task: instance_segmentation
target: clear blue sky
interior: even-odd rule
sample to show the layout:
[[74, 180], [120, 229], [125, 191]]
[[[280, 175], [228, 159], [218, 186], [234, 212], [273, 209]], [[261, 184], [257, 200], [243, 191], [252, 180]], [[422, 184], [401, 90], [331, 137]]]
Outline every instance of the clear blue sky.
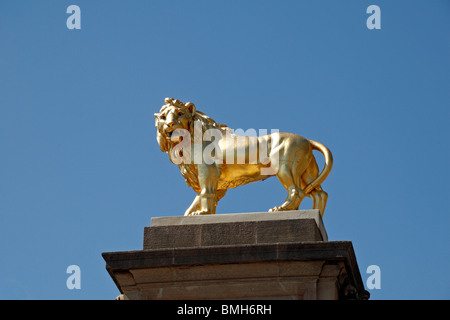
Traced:
[[[335, 166], [322, 187], [330, 194], [324, 221], [330, 240], [352, 240], [364, 282], [369, 264], [381, 267], [381, 290], [370, 290], [373, 299], [450, 299], [449, 213], [450, 2], [446, 0], [416, 1], [351, 0], [315, 1], [274, 0], [158, 1], [24, 1], [2, 0], [0, 8], [0, 299], [114, 299], [119, 293], [105, 268], [102, 252], [142, 249], [143, 228], [149, 225], [151, 217], [182, 215], [194, 196], [177, 169], [160, 150], [156, 142], [153, 112], [158, 112], [166, 96], [194, 102], [198, 109], [232, 128], [278, 129], [323, 142], [333, 151]], [[265, 211], [283, 202], [287, 194], [275, 177], [266, 181], [231, 190], [219, 204], [217, 214]], [[81, 290], [66, 289], [66, 267], [75, 264], [81, 267]], [[373, 3], [381, 7], [381, 31], [366, 28], [367, 7]], [[67, 7], [73, 3], [81, 7], [81, 30], [66, 29]], [[300, 208], [311, 209], [311, 201], [306, 199]]]

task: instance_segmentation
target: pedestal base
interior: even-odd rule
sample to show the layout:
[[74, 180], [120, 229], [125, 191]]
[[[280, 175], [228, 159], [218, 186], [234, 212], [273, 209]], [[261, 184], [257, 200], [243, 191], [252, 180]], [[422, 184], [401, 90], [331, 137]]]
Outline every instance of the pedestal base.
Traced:
[[103, 253], [107, 270], [125, 298], [142, 300], [151, 299], [180, 300], [205, 299], [366, 299], [370, 296], [364, 289], [351, 242], [347, 241], [324, 241], [327, 237], [318, 210], [304, 210], [274, 213], [235, 214], [193, 217], [175, 217], [153, 218], [150, 226], [144, 229], [144, 250], [134, 251]]

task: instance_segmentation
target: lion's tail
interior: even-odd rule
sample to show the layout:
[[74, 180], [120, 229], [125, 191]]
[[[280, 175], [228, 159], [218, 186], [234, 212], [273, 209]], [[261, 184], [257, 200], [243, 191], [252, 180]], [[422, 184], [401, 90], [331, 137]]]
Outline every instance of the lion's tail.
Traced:
[[313, 140], [307, 140], [312, 144], [312, 149], [321, 152], [324, 156], [325, 160], [325, 164], [323, 169], [322, 171], [316, 179], [307, 186], [306, 187], [303, 191], [305, 194], [309, 194], [315, 188], [321, 184], [322, 184], [329, 174], [332, 168], [333, 164], [333, 158], [331, 153], [329, 149], [324, 145], [323, 144]]

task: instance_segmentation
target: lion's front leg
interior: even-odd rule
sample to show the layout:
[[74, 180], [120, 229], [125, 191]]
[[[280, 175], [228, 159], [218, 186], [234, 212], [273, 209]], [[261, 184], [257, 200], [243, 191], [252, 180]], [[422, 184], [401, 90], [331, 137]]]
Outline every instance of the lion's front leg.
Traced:
[[186, 216], [191, 215], [196, 211], [199, 210], [200, 206], [200, 195], [197, 195], [194, 199], [194, 200], [188, 209], [186, 210], [184, 215]]
[[219, 176], [220, 175], [219, 168], [214, 164], [210, 165], [202, 164], [198, 166], [198, 178], [201, 191], [198, 196], [199, 198], [199, 204], [200, 208], [197, 210], [192, 212], [191, 215], [198, 215], [215, 214], [215, 211], [217, 199], [216, 195]]

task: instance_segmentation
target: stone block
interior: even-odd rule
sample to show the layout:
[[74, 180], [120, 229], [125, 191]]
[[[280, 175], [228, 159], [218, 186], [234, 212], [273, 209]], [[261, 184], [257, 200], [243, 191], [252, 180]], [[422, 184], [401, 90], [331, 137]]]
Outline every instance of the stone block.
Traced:
[[201, 247], [223, 245], [261, 244], [266, 243], [282, 243], [300, 241], [327, 241], [327, 235], [318, 210], [300, 210], [269, 213], [221, 214], [208, 216], [169, 217], [152, 218], [150, 227], [144, 228], [144, 250], [149, 249], [176, 248], [181, 247]]

